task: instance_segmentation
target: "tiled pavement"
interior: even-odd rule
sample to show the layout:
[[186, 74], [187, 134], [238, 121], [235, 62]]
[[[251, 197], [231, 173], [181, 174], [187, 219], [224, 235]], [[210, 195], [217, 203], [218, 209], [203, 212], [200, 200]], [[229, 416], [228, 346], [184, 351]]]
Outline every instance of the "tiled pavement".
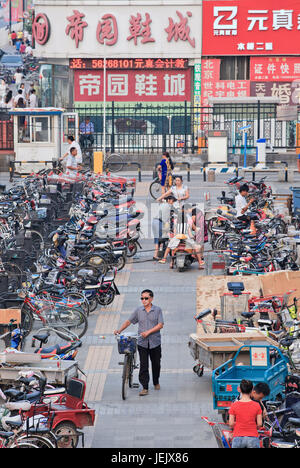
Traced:
[[[182, 273], [169, 269], [168, 264], [162, 265], [152, 261], [153, 249], [152, 239], [142, 239], [143, 251], [138, 253], [117, 276], [117, 284], [121, 293], [109, 307], [96, 310], [89, 318], [89, 329], [83, 340], [83, 346], [79, 354], [79, 365], [86, 374], [87, 386], [86, 398], [89, 405], [96, 410], [96, 421], [94, 427], [85, 429], [87, 447], [134, 448], [142, 447], [167, 448], [216, 447], [216, 443], [209, 427], [201, 421], [201, 414], [215, 419], [221, 419], [212, 408], [211, 381], [211, 371], [205, 370], [204, 376], [199, 378], [192, 371], [194, 361], [188, 350], [188, 336], [195, 331], [194, 317], [196, 304], [196, 280], [199, 274], [211, 274], [212, 254], [206, 253], [207, 268], [200, 273], [195, 264], [189, 271]], [[126, 401], [121, 399], [121, 374], [122, 368], [118, 363], [122, 358], [118, 352], [113, 330], [118, 327], [140, 303], [140, 291], [146, 288], [153, 289], [155, 296], [154, 303], [162, 307], [165, 323], [162, 333], [162, 358], [161, 391], [155, 391], [150, 387], [149, 396], [139, 397], [137, 388], [130, 389]], [[220, 193], [225, 177], [216, 183], [203, 186], [202, 177], [197, 176], [190, 182], [191, 201], [203, 201], [204, 191], [211, 191], [212, 203]], [[149, 179], [148, 181], [138, 184], [135, 197], [138, 202], [148, 205], [151, 201], [148, 196]], [[134, 381], [138, 382], [138, 371], [135, 371]], [[283, 193], [281, 184], [279, 192]]]

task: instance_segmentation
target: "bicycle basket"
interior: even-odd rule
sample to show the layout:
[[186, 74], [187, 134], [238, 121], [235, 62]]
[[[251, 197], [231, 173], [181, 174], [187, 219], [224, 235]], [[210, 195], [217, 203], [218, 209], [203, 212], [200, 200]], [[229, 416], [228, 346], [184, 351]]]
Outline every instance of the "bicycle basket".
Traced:
[[119, 354], [135, 353], [137, 344], [136, 339], [129, 337], [123, 337], [121, 336], [118, 341], [118, 348]]

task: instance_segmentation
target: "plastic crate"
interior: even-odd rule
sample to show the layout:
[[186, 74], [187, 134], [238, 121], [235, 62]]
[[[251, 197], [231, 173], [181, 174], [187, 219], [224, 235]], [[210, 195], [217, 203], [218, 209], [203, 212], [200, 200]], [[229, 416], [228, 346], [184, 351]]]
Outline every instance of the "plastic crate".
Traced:
[[123, 337], [121, 336], [118, 341], [118, 348], [119, 354], [122, 354], [135, 353], [137, 345], [136, 339], [128, 337]]

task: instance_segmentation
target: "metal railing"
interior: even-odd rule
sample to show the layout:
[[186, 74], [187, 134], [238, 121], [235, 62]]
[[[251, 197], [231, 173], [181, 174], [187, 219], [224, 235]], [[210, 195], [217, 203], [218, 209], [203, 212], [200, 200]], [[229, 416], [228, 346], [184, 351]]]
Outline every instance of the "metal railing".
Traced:
[[276, 104], [251, 103], [235, 104], [219, 104], [212, 107], [203, 107], [193, 106], [190, 102], [178, 103], [166, 103], [166, 105], [159, 105], [148, 103], [142, 103], [123, 105], [116, 102], [108, 102], [106, 108], [106, 134], [104, 143], [103, 130], [103, 106], [78, 106], [68, 109], [69, 112], [77, 112], [79, 116], [79, 126], [88, 116], [94, 125], [94, 147], [100, 149], [105, 148], [109, 152], [150, 154], [168, 151], [173, 154], [199, 153], [207, 148], [207, 136], [209, 130], [227, 130], [229, 152], [233, 154], [243, 153], [244, 147], [244, 141], [240, 129], [246, 125], [251, 126], [248, 132], [247, 145], [247, 150], [255, 150], [257, 138], [266, 138], [266, 144], [275, 149], [296, 149], [298, 142], [300, 145], [300, 137], [297, 133], [297, 121], [283, 121], [277, 118]]

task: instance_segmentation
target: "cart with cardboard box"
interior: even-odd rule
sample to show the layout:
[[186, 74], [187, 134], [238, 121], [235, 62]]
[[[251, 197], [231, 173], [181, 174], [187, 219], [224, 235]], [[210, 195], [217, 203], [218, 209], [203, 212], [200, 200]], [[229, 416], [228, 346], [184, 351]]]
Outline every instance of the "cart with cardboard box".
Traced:
[[[193, 368], [194, 372], [200, 377], [204, 374], [204, 368], [214, 370], [229, 360], [233, 358], [237, 351], [246, 343], [257, 346], [265, 346], [276, 345], [276, 342], [268, 337], [262, 332], [258, 330], [256, 331], [243, 333], [209, 334], [190, 334], [188, 345], [192, 356], [196, 362], [195, 366]], [[240, 362], [243, 362], [246, 353], [241, 352], [239, 358]]]

